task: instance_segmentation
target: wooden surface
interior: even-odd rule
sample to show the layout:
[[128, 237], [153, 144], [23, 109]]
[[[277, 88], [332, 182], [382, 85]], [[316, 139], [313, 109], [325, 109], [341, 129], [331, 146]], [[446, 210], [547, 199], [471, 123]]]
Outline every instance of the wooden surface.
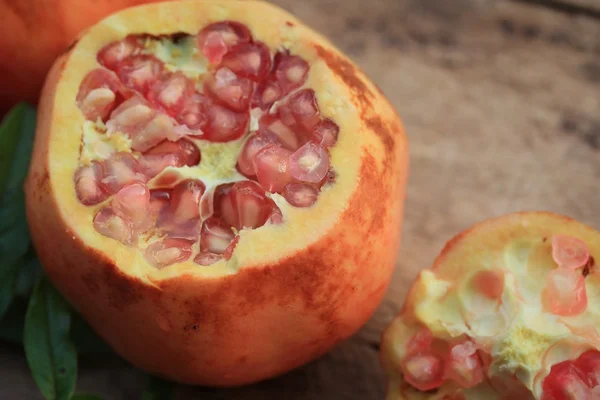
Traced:
[[[403, 117], [411, 146], [411, 168], [402, 247], [397, 268], [386, 299], [366, 327], [320, 360], [277, 379], [249, 387], [227, 390], [178, 387], [176, 399], [228, 400], [233, 399], [323, 399], [334, 400], [383, 399], [384, 379], [378, 361], [378, 344], [382, 329], [389, 323], [401, 305], [407, 286], [421, 268], [428, 266], [448, 238], [479, 220], [517, 210], [542, 209], [565, 213], [600, 229], [600, 19], [590, 14], [575, 13], [522, 2], [483, 0], [275, 0], [328, 37], [358, 62], [389, 97]], [[122, 361], [111, 357], [97, 360], [82, 359], [78, 389], [104, 393], [107, 399], [139, 399], [144, 383], [143, 375]], [[3, 399], [40, 399], [28, 372], [21, 348], [0, 343], [0, 386]], [[572, 0], [571, 4], [594, 4], [599, 0]]]

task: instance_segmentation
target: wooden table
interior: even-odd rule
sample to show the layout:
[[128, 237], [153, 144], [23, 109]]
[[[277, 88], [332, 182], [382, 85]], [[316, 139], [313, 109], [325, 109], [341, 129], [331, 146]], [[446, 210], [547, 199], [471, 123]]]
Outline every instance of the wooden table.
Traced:
[[[447, 239], [477, 221], [516, 210], [543, 209], [563, 213], [600, 228], [600, 20], [600, 3], [596, 0], [547, 1], [443, 0], [277, 0], [278, 3], [330, 38], [360, 64], [389, 97], [403, 117], [411, 146], [411, 168], [402, 247], [393, 281], [386, 299], [368, 324], [360, 332], [321, 359], [277, 379], [244, 388], [226, 390], [178, 387], [175, 398], [212, 400], [305, 399], [351, 400], [384, 398], [384, 378], [378, 361], [379, 335], [399, 309], [409, 283], [421, 268], [428, 267]], [[144, 385], [144, 375], [117, 358], [81, 360], [79, 389], [103, 393], [107, 399], [137, 399]], [[0, 386], [3, 400], [41, 399], [28, 372], [21, 348], [0, 343]]]

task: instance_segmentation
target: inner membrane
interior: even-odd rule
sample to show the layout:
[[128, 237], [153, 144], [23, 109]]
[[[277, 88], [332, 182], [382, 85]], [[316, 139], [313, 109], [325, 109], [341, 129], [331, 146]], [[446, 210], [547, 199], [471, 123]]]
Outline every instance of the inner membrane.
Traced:
[[130, 35], [101, 49], [97, 56], [100, 66], [87, 74], [81, 83], [76, 101], [85, 118], [82, 152], [74, 180], [78, 201], [95, 209], [94, 228], [101, 234], [129, 246], [138, 246], [149, 263], [158, 268], [193, 259], [198, 265], [209, 265], [232, 256], [241, 229], [255, 229], [267, 224], [281, 224], [285, 221], [271, 194], [278, 193], [293, 207], [310, 207], [317, 202], [322, 186], [334, 184], [335, 174], [329, 162], [329, 150], [337, 141], [339, 128], [335, 121], [321, 114], [314, 91], [306, 85], [311, 66], [303, 59], [282, 48], [273, 54], [265, 44], [254, 39], [247, 27], [235, 21], [222, 21], [206, 26], [196, 36], [180, 34], [169, 36]]

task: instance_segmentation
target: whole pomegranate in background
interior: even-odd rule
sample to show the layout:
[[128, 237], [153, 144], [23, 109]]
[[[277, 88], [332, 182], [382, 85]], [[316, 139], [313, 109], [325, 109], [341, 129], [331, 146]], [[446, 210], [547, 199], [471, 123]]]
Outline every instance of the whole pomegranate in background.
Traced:
[[102, 18], [118, 10], [131, 6], [160, 0], [0, 0], [0, 25], [3, 33], [0, 37], [0, 99], [0, 118], [12, 105], [24, 100], [36, 104], [45, 77], [53, 62], [77, 37], [82, 30], [97, 22]]
[[224, 386], [239, 385], [275, 376], [316, 358], [363, 326], [384, 296], [397, 258], [408, 164], [408, 147], [401, 123], [392, 106], [362, 72], [332, 45], [285, 11], [263, 2], [214, 0], [159, 3], [123, 10], [94, 25], [70, 50], [59, 58], [49, 74], [41, 98], [34, 150], [26, 188], [27, 216], [34, 245], [48, 277], [100, 335], [124, 358], [152, 373], [185, 383]]

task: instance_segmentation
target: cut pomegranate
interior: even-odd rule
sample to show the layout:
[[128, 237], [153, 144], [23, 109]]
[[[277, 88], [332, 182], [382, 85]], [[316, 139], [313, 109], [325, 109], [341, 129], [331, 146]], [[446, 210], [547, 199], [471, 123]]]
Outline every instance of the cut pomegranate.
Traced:
[[290, 151], [273, 144], [269, 144], [256, 153], [254, 160], [254, 169], [256, 173], [257, 179], [261, 186], [266, 190], [272, 192], [281, 192], [287, 184], [292, 181], [289, 168], [289, 159], [291, 155]]
[[200, 200], [205, 188], [202, 182], [195, 180], [186, 180], [181, 182], [173, 189], [169, 207], [163, 210], [160, 214], [157, 223], [158, 227], [172, 237], [192, 240], [196, 240], [199, 232], [200, 210]]
[[470, 341], [466, 341], [452, 347], [447, 361], [445, 375], [449, 378], [455, 380], [462, 388], [471, 388], [482, 382], [484, 378], [483, 369], [477, 353], [477, 349], [474, 343]]
[[144, 250], [144, 256], [149, 263], [158, 268], [162, 268], [173, 264], [185, 261], [191, 256], [191, 245], [190, 241], [178, 239], [166, 238], [166, 239], [153, 243]]
[[504, 274], [502, 271], [495, 269], [491, 270], [484, 270], [477, 273], [473, 278], [473, 282], [476, 289], [480, 292], [487, 297], [491, 299], [497, 299], [501, 297], [504, 290]]
[[543, 389], [542, 400], [594, 400], [591, 389], [588, 385], [585, 373], [571, 361], [565, 361], [552, 366], [550, 374], [545, 378], [542, 387]]
[[221, 62], [222, 58], [230, 49], [236, 45], [250, 42], [252, 39], [251, 33], [246, 26], [238, 22], [232, 21], [223, 21], [211, 24], [203, 28], [199, 33], [197, 38], [198, 46], [204, 55], [208, 59], [210, 63], [217, 64]]
[[249, 79], [244, 78], [240, 78], [230, 70], [226, 68], [219, 68], [214, 75], [209, 75], [205, 82], [205, 91], [209, 94], [217, 101], [231, 110], [241, 112], [249, 109], [250, 102], [250, 98], [252, 94], [253, 84]]
[[80, 202], [85, 205], [94, 205], [99, 203], [106, 199], [109, 194], [101, 183], [103, 176], [102, 165], [94, 160], [89, 166], [83, 166], [78, 169], [74, 177], [76, 194]]
[[265, 138], [261, 136], [256, 135], [252, 135], [246, 142], [238, 158], [237, 165], [238, 170], [244, 175], [248, 177], [252, 177], [256, 175], [254, 167], [254, 158], [257, 153], [263, 148], [269, 144], [269, 141]]
[[158, 80], [151, 85], [147, 97], [149, 101], [159, 107], [171, 116], [176, 116], [180, 114], [184, 106], [186, 101], [194, 92], [194, 82], [181, 73], [177, 72], [172, 74], [165, 74]]
[[299, 56], [291, 55], [287, 52], [280, 52], [275, 55], [274, 62], [274, 72], [278, 85], [281, 88], [283, 96], [300, 87], [306, 82], [309, 70], [309, 66], [307, 62]]
[[314, 187], [310, 185], [302, 183], [289, 183], [285, 188], [282, 194], [285, 199], [293, 206], [298, 207], [308, 207], [315, 203], [317, 199], [318, 195], [318, 190]]
[[587, 244], [581, 240], [573, 237], [562, 235], [556, 235], [552, 237], [552, 255], [554, 260], [561, 268], [572, 269], [576, 269], [587, 264], [590, 256], [589, 250]]
[[587, 295], [584, 277], [579, 272], [569, 269], [558, 268], [553, 270], [548, 274], [547, 279], [546, 286], [542, 295], [542, 301], [546, 310], [556, 315], [567, 316], [576, 315], [581, 313], [587, 309]]
[[129, 153], [120, 152], [114, 154], [108, 159], [104, 161], [103, 166], [104, 176], [101, 182], [108, 190], [112, 194], [116, 193], [126, 185], [136, 182], [146, 183], [147, 178], [142, 172], [141, 167], [135, 158]]
[[128, 87], [146, 95], [149, 89], [157, 80], [163, 72], [163, 66], [162, 62], [153, 56], [145, 55], [136, 55], [123, 60], [118, 66], [116, 72], [123, 83]]
[[203, 223], [200, 236], [200, 251], [206, 251], [217, 254], [223, 254], [235, 236], [230, 226], [225, 223], [220, 219], [212, 216]]
[[275, 101], [279, 100], [284, 96], [283, 91], [280, 86], [278, 82], [272, 79], [265, 79], [259, 83], [256, 89], [252, 98], [252, 105], [259, 108], [263, 110], [267, 110], [272, 106]]
[[111, 207], [103, 207], [96, 215], [93, 222], [96, 231], [105, 236], [116, 240], [127, 245], [131, 245], [134, 239], [133, 228], [129, 222], [115, 212], [115, 210]]
[[[280, 111], [282, 121], [290, 126], [291, 118], [302, 129], [307, 132], [311, 132], [316, 128], [320, 121], [320, 113], [314, 91], [311, 89], [304, 89], [297, 92], [290, 97], [287, 103], [286, 107], [282, 107]], [[290, 115], [286, 115], [289, 111]]]
[[76, 100], [78, 105], [87, 120], [95, 121], [99, 118], [105, 121], [117, 103], [117, 95], [120, 90], [121, 84], [114, 73], [102, 68], [98, 68], [91, 71], [86, 75], [81, 84], [79, 90]]
[[239, 76], [251, 79], [257, 81], [261, 80], [269, 71], [271, 67], [271, 56], [268, 48], [263, 42], [255, 42], [251, 43], [245, 43], [239, 44], [234, 47], [222, 58], [221, 65], [228, 68]]
[[215, 263], [223, 258], [223, 254], [217, 254], [206, 251], [202, 251], [194, 258], [194, 262], [200, 265], [206, 266], [211, 265]]
[[443, 361], [439, 358], [432, 354], [417, 354], [408, 357], [402, 364], [402, 367], [404, 378], [408, 383], [419, 390], [424, 391], [432, 390], [441, 386], [443, 382], [443, 376], [444, 368]]
[[265, 224], [275, 206], [273, 202], [265, 196], [264, 191], [255, 182], [249, 181], [241, 181], [234, 184], [229, 192], [220, 198], [219, 211], [222, 218], [225, 222], [239, 230], [245, 228], [257, 228]]
[[120, 41], [111, 43], [103, 48], [98, 54], [98, 61], [107, 68], [112, 70], [116, 70], [121, 62], [129, 57], [137, 54], [141, 51], [142, 47], [137, 38], [133, 36], [129, 36]]
[[304, 182], [317, 183], [324, 179], [329, 169], [329, 157], [327, 151], [320, 146], [310, 142], [308, 142], [289, 157], [289, 172], [293, 178]]
[[136, 182], [125, 186], [117, 192], [112, 201], [111, 206], [117, 214], [130, 224], [135, 234], [147, 231], [151, 227], [154, 222], [151, 212], [150, 199], [150, 192], [145, 184]]
[[269, 141], [280, 144], [283, 147], [289, 150], [295, 151], [302, 145], [301, 141], [297, 134], [289, 127], [283, 123], [280, 119], [272, 115], [264, 115], [259, 122], [259, 135], [268, 138]]
[[337, 141], [338, 136], [339, 132], [339, 128], [337, 124], [330, 119], [324, 119], [317, 124], [312, 134], [312, 141], [320, 145], [325, 148], [333, 147]]

